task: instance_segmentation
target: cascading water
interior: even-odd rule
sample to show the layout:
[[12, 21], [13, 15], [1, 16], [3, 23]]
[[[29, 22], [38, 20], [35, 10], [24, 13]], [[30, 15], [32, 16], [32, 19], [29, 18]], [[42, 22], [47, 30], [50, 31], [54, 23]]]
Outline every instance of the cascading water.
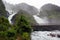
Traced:
[[8, 18], [8, 19], [10, 23], [11, 24], [12, 24], [11, 20], [14, 15], [16, 14], [16, 12], [11, 14], [10, 15]]
[[34, 31], [36, 32], [32, 32], [31, 35], [31, 40], [60, 40], [60, 37], [59, 39], [56, 35], [56, 37], [49, 36], [47, 35], [51, 33], [56, 34], [60, 34], [60, 31]]
[[[31, 40], [60, 40], [60, 38], [56, 37], [47, 36], [47, 34], [55, 32], [53, 33], [59, 33], [60, 35], [60, 31], [52, 31], [54, 32], [48, 31], [34, 31], [36, 32], [32, 32], [31, 35]], [[45, 19], [41, 18], [36, 15], [33, 15], [34, 18], [37, 23], [39, 24], [43, 23], [44, 24], [48, 24], [48, 20], [47, 22], [46, 17]], [[9, 22], [12, 24], [11, 20], [12, 18], [16, 13], [17, 12], [10, 12], [7, 10], [9, 12], [10, 16], [8, 18]], [[11, 10], [10, 9], [10, 11], [11, 11]], [[38, 13], [38, 15], [39, 15], [39, 14]]]
[[40, 25], [47, 25], [49, 22], [46, 20], [41, 18], [36, 15], [33, 15], [34, 18], [36, 22]]
[[[59, 39], [56, 35], [56, 37], [48, 36], [48, 34], [53, 33], [53, 36], [55, 34], [59, 34], [60, 36], [60, 31], [35, 31], [31, 33], [31, 40], [60, 40], [60, 37]], [[42, 25], [46, 24], [45, 25], [49, 23], [44, 16], [45, 19], [41, 18], [36, 15], [33, 15], [33, 16], [35, 20], [38, 24]]]
[[[55, 31], [51, 32], [52, 31], [34, 31], [36, 32], [32, 32], [31, 35], [31, 40], [60, 40], [60, 38], [55, 37], [47, 36], [47, 34], [55, 32], [56, 33]], [[38, 24], [44, 23], [45, 25], [46, 21], [47, 20], [44, 20], [36, 15], [33, 15], [33, 16], [35, 20]], [[12, 18], [16, 13], [11, 14], [13, 13], [11, 12], [10, 11], [10, 16], [8, 18], [9, 22], [12, 23], [11, 20]], [[58, 30], [57, 34], [59, 32]], [[48, 22], [47, 21], [47, 23], [48, 23]]]
[[[60, 38], [55, 37], [47, 36], [47, 34], [55, 32], [56, 33], [55, 31], [51, 32], [52, 31], [34, 31], [36, 32], [32, 32], [31, 35], [31, 40], [60, 40]], [[36, 15], [33, 15], [33, 16], [36, 21], [36, 22], [40, 24], [40, 23], [44, 23], [45, 25], [46, 21], [47, 20], [44, 20]], [[9, 22], [12, 23], [11, 20], [12, 18], [16, 13], [11, 14], [13, 13], [11, 12], [9, 17], [8, 18]], [[59, 32], [58, 30], [57, 34]], [[47, 23], [48, 23], [48, 22], [47, 21]]]

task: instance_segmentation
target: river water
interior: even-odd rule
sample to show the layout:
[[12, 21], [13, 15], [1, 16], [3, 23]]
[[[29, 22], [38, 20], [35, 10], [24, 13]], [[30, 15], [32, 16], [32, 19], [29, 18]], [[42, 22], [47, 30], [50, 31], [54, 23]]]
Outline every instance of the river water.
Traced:
[[60, 31], [35, 31], [31, 33], [31, 40], [60, 40], [60, 37], [59, 39], [56, 35], [56, 37], [49, 36], [47, 35], [51, 33], [54, 34], [60, 34]]

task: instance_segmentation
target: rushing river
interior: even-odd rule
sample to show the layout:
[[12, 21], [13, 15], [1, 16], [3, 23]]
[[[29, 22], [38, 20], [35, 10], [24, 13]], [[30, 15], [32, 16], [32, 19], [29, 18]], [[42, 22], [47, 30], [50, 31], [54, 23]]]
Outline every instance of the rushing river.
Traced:
[[56, 35], [56, 37], [49, 36], [47, 35], [51, 33], [56, 34], [60, 34], [60, 31], [35, 31], [31, 33], [31, 40], [60, 40], [60, 37], [59, 39]]

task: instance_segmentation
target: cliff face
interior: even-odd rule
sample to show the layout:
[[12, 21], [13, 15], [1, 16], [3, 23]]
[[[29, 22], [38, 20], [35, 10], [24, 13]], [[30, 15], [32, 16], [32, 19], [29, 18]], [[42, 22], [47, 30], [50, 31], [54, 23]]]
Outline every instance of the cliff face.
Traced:
[[5, 7], [2, 0], [0, 0], [0, 16], [3, 16], [8, 17], [8, 13], [5, 9]]
[[40, 17], [43, 18], [47, 18], [47, 20], [48, 20], [50, 25], [53, 25], [51, 24], [56, 25], [60, 25], [60, 7], [56, 5], [52, 4], [46, 4], [42, 6], [40, 10], [41, 10], [40, 13]]

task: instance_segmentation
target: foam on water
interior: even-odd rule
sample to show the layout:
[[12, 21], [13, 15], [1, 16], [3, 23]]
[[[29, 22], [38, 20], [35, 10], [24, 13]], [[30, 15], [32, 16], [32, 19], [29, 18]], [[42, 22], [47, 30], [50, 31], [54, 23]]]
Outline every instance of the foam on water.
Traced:
[[49, 23], [46, 19], [45, 17], [45, 19], [41, 18], [36, 15], [33, 15], [34, 18], [37, 23], [41, 25], [45, 25]]
[[31, 40], [60, 40], [60, 38], [56, 37], [47, 36], [47, 34], [52, 33], [56, 34], [60, 34], [60, 31], [34, 31], [36, 32], [32, 32], [31, 35]]

